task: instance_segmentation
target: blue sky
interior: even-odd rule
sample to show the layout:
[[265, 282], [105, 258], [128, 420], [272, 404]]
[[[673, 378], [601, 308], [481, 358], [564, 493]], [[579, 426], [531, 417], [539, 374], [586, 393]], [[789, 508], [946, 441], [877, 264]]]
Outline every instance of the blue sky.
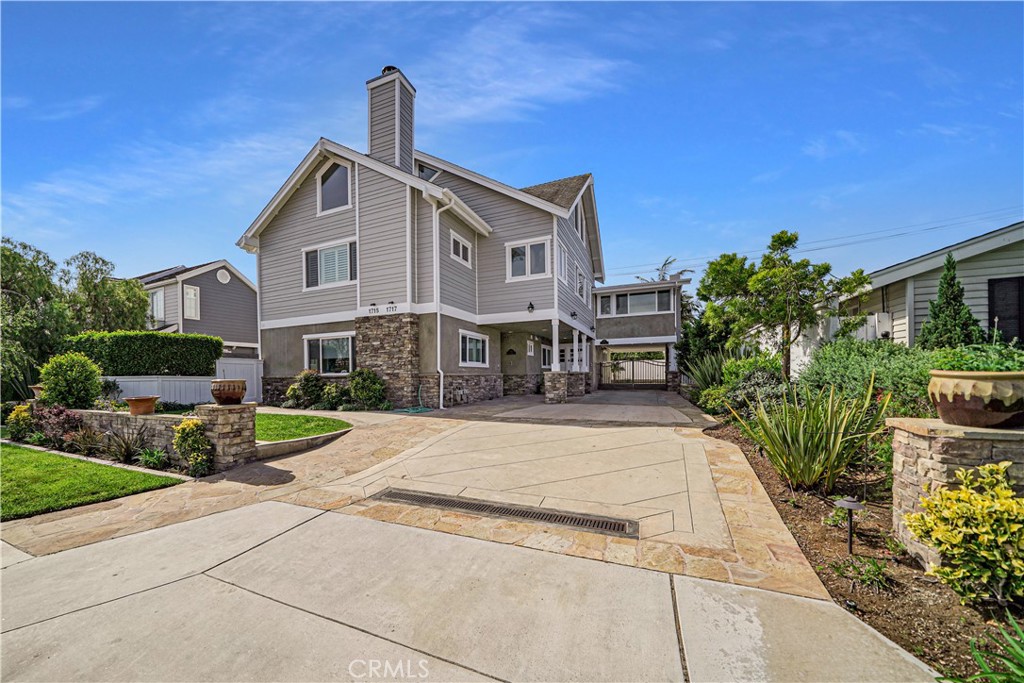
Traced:
[[[850, 4], [640, 3], [501, 4], [49, 3], [2, 3], [2, 227], [4, 235], [33, 243], [60, 259], [87, 248], [113, 260], [123, 277], [172, 265], [227, 258], [252, 277], [255, 260], [233, 244], [320, 135], [365, 151], [366, 81], [387, 64], [399, 65], [417, 87], [417, 147], [518, 187], [584, 172], [594, 172], [609, 282], [629, 281], [670, 255], [693, 267], [724, 251], [757, 252], [777, 229], [797, 230], [815, 260], [829, 260], [840, 271], [877, 268], [1021, 219], [1024, 202], [1024, 6], [1020, 3], [854, 3]], [[898, 228], [912, 233], [896, 238], [856, 235]]]

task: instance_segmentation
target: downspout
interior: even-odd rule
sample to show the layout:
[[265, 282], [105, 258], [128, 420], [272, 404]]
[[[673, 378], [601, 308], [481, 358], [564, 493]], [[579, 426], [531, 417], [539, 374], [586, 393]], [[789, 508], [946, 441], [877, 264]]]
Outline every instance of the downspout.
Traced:
[[440, 261], [439, 257], [440, 241], [440, 213], [451, 208], [455, 203], [451, 201], [445, 206], [438, 208], [436, 200], [431, 200], [434, 206], [433, 217], [434, 285], [434, 301], [436, 312], [436, 366], [439, 377], [439, 409], [445, 409], [443, 398], [444, 384], [444, 374], [441, 361], [441, 345], [442, 341], [441, 324], [440, 279]]

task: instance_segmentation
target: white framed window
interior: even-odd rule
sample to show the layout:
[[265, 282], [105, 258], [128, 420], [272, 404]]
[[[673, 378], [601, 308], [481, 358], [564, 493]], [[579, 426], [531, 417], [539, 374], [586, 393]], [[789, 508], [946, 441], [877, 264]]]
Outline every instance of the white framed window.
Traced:
[[302, 251], [304, 278], [304, 290], [316, 289], [353, 284], [357, 276], [357, 248], [354, 239], [342, 242], [307, 248]]
[[535, 345], [533, 340], [527, 340], [527, 356], [535, 356]]
[[546, 238], [542, 240], [507, 243], [506, 248], [507, 281], [549, 277], [550, 273], [548, 252], [551, 238]]
[[557, 245], [557, 273], [559, 278], [564, 282], [568, 282], [568, 254], [564, 245], [560, 241]]
[[471, 255], [472, 248], [470, 242], [459, 235], [455, 231], [451, 231], [451, 243], [450, 256], [454, 259], [460, 262], [467, 267], [472, 268]]
[[165, 313], [164, 302], [164, 290], [161, 288], [149, 292], [150, 308], [150, 316], [155, 321], [163, 321]]
[[553, 355], [553, 350], [551, 346], [541, 344], [541, 367], [545, 369], [550, 369], [552, 365]]
[[421, 163], [417, 165], [417, 173], [418, 177], [426, 181], [430, 182], [439, 174], [439, 170], [433, 168]]
[[585, 241], [585, 216], [582, 201], [577, 207], [575, 215], [575, 229], [581, 240]]
[[668, 289], [654, 291], [631, 293], [621, 293], [613, 295], [600, 295], [598, 314], [602, 317], [613, 317], [631, 315], [648, 315], [658, 313], [674, 312], [672, 290]]
[[189, 285], [183, 285], [183, 317], [187, 319], [200, 320], [200, 287]]
[[464, 330], [460, 330], [460, 367], [489, 367], [489, 338], [488, 336]]
[[354, 332], [303, 336], [305, 360], [305, 368], [314, 370], [324, 375], [341, 375], [350, 373], [354, 368]]
[[330, 161], [322, 166], [316, 177], [317, 187], [317, 215], [319, 216], [343, 210], [351, 207], [351, 167], [346, 163]]
[[575, 289], [578, 296], [584, 301], [586, 301], [587, 290], [586, 283], [586, 277], [582, 269], [578, 265], [576, 268], [576, 284]]

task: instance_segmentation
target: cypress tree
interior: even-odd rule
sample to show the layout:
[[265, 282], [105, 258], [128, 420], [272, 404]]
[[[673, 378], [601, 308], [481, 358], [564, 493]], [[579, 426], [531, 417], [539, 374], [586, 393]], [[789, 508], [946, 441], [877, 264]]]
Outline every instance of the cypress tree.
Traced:
[[[967, 305], [964, 300], [964, 288], [956, 274], [956, 261], [949, 252], [945, 259], [943, 273], [939, 282], [937, 299], [929, 303], [929, 317], [924, 323], [917, 343], [924, 349], [951, 348], [972, 344], [983, 343], [986, 335], [984, 330]], [[913, 303], [908, 301], [907, 305], [912, 307]]]

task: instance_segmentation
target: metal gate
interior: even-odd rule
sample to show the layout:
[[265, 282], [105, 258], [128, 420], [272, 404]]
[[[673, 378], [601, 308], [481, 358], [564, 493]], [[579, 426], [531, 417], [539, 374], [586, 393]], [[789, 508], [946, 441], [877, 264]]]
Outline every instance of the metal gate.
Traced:
[[599, 374], [599, 389], [666, 389], [666, 360], [618, 360], [600, 362], [598, 366]]

